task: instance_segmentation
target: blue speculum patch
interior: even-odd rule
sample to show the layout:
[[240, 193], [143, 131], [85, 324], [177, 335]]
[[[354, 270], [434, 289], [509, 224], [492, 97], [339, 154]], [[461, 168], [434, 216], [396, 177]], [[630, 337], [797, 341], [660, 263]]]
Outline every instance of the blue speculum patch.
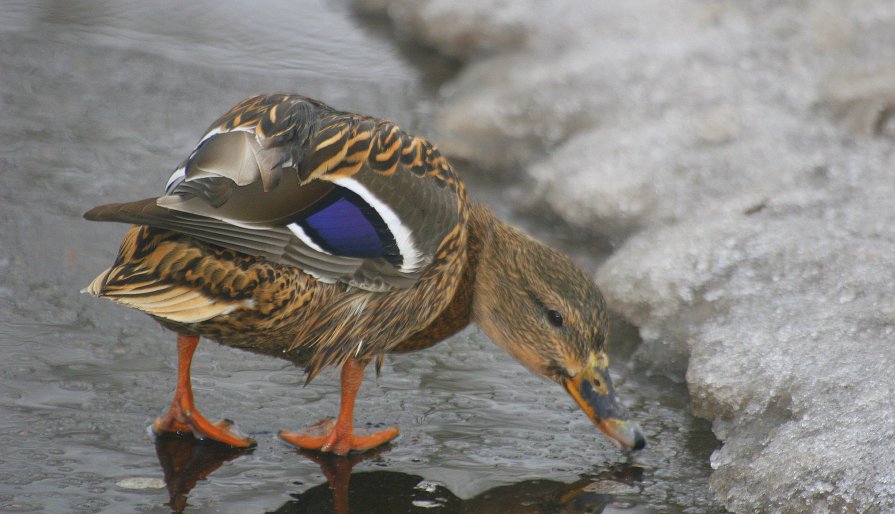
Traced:
[[347, 257], [368, 258], [384, 257], [390, 261], [397, 259], [400, 264], [401, 259], [393, 236], [381, 216], [358, 195], [344, 188], [337, 187], [316, 205], [313, 212], [300, 219], [295, 220], [315, 243], [330, 253]]

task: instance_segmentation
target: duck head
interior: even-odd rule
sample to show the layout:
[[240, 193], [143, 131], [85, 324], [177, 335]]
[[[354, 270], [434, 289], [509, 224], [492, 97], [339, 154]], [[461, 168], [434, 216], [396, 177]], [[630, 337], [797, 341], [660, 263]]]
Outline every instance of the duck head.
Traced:
[[603, 297], [593, 281], [566, 256], [492, 217], [489, 232], [483, 239], [476, 275], [473, 296], [473, 319], [494, 342], [531, 370], [560, 384], [594, 423], [611, 439], [624, 448], [639, 450], [645, 446], [645, 439], [639, 426], [631, 420], [626, 408], [616, 397], [608, 370], [609, 360], [605, 350], [607, 334], [607, 317]]

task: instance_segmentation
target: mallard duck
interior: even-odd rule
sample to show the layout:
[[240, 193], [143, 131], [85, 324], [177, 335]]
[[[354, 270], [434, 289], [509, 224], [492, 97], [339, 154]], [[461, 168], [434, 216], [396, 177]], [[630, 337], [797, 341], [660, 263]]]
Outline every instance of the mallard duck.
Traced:
[[438, 150], [424, 139], [407, 134], [392, 122], [340, 111], [300, 95], [268, 94], [245, 99], [212, 124], [186, 159], [172, 173], [161, 197], [96, 207], [84, 215], [89, 220], [131, 223], [113, 265], [93, 280], [84, 291], [144, 312], [177, 334], [178, 380], [170, 410], [152, 425], [156, 434], [188, 431], [238, 448], [256, 444], [225, 421], [211, 424], [195, 407], [190, 382], [190, 362], [201, 336], [234, 347], [288, 359], [305, 368], [308, 383], [326, 366], [341, 366], [341, 404], [336, 421], [326, 420], [302, 432], [279, 432], [281, 439], [299, 448], [339, 454], [370, 449], [392, 440], [400, 432], [395, 427], [363, 434], [353, 428], [354, 403], [366, 365], [375, 360], [377, 372], [385, 355], [428, 348], [475, 321], [490, 339], [531, 370], [560, 384], [602, 431], [622, 447], [640, 449], [646, 444], [641, 431], [614, 394], [606, 356], [607, 318], [603, 297], [591, 279], [564, 255], [500, 220], [485, 206], [467, 199], [464, 185]]

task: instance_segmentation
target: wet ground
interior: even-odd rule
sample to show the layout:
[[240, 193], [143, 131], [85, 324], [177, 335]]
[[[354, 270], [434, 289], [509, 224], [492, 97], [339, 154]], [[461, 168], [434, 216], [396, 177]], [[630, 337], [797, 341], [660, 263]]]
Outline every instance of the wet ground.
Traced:
[[[323, 99], [334, 106], [394, 119], [407, 128], [425, 133], [439, 82], [451, 73], [451, 66], [424, 52], [396, 45], [381, 21], [361, 19], [346, 5], [311, 0], [258, 2], [247, 12], [236, 2], [66, 2], [61, 1], [5, 2], [0, 26], [0, 418], [0, 512], [165, 512], [172, 508], [195, 512], [323, 512], [350, 508], [352, 512], [667, 512], [716, 510], [707, 489], [708, 457], [717, 444], [706, 423], [689, 415], [686, 385], [672, 377], [650, 376], [631, 357], [638, 341], [627, 327], [616, 329], [612, 351], [619, 392], [647, 433], [650, 446], [638, 454], [624, 454], [603, 438], [558, 386], [529, 374], [473, 328], [427, 351], [389, 358], [378, 381], [370, 370], [358, 403], [358, 422], [400, 424], [403, 434], [392, 446], [362, 457], [334, 459], [302, 454], [277, 442], [276, 430], [297, 427], [335, 413], [338, 400], [337, 373], [325, 372], [307, 388], [301, 372], [290, 364], [209, 343], [201, 344], [193, 365], [195, 396], [208, 417], [227, 416], [260, 442], [255, 451], [240, 453], [189, 439], [151, 440], [144, 429], [170, 402], [175, 369], [174, 338], [144, 315], [77, 293], [111, 261], [125, 226], [84, 222], [80, 214], [97, 203], [153, 196], [212, 119], [244, 96], [265, 91], [294, 91]], [[592, 271], [604, 247], [529, 216], [517, 219], [534, 233], [561, 245]], [[508, 185], [470, 177], [472, 193], [514, 217]]]

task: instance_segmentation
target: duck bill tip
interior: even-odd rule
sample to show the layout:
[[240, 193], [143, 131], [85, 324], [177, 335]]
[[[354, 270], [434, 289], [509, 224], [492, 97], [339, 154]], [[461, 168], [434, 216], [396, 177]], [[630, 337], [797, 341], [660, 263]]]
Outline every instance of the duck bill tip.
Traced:
[[630, 419], [626, 408], [617, 399], [607, 372], [596, 370], [592, 372], [585, 372], [565, 382], [565, 388], [585, 413], [600, 430], [621, 449], [640, 450], [646, 446], [646, 440], [641, 429], [637, 423]]
[[646, 445], [646, 440], [639, 426], [636, 422], [630, 420], [614, 419], [602, 419], [596, 422], [599, 429], [614, 443], [621, 448], [638, 451], [643, 449]]

